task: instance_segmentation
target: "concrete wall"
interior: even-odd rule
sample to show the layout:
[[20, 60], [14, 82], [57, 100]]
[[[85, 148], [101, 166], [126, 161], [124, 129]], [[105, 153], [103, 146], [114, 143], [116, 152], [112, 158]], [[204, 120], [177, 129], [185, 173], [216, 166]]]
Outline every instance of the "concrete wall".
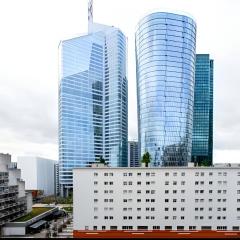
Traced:
[[9, 236], [14, 235], [12, 236], [16, 235], [19, 236], [24, 235], [26, 234], [25, 229], [26, 229], [24, 225], [23, 227], [3, 227], [3, 235], [5, 236]]
[[31, 212], [32, 210], [32, 193], [30, 192], [26, 192], [27, 204], [27, 213]]

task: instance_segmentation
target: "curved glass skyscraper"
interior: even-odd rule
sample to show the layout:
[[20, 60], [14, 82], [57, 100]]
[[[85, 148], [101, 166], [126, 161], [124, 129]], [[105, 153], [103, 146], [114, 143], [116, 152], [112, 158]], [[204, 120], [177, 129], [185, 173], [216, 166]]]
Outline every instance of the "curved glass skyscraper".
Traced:
[[147, 151], [151, 154], [151, 166], [185, 166], [191, 159], [193, 113], [194, 91], [195, 58], [196, 38], [196, 24], [192, 18], [174, 13], [157, 12], [146, 16], [138, 23], [135, 39], [136, 43], [136, 64], [137, 84], [139, 140], [141, 156]]

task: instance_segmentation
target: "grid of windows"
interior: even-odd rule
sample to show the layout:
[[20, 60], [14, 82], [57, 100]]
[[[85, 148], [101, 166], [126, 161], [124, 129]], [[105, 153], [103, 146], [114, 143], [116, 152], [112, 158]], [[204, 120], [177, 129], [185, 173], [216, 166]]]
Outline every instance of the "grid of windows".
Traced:
[[126, 38], [119, 29], [112, 27], [105, 26], [100, 30], [90, 34], [62, 41], [60, 45], [60, 70], [59, 93], [59, 166], [60, 184], [63, 191], [68, 188], [72, 188], [72, 169], [75, 167], [86, 167], [92, 162], [96, 161], [100, 156], [104, 157], [110, 166], [119, 167], [126, 167], [128, 155], [127, 143], [128, 135], [127, 111], [128, 107], [127, 96], [126, 59]]

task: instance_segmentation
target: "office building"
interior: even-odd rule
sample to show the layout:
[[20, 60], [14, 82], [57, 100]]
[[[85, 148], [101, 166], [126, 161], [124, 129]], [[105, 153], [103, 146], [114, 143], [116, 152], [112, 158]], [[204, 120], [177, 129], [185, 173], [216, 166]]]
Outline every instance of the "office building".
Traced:
[[212, 165], [213, 145], [213, 66], [214, 62], [210, 58], [209, 54], [196, 54], [195, 77], [195, 81], [194, 104], [193, 125], [192, 146], [192, 161], [199, 165]]
[[109, 232], [119, 230], [119, 236], [130, 230], [136, 231], [169, 230], [194, 230], [198, 231], [205, 230], [214, 230], [239, 231], [240, 227], [240, 164], [219, 164], [212, 167], [194, 167], [192, 163], [188, 163], [188, 166], [178, 167], [162, 167], [158, 168], [154, 167], [147, 168], [143, 167], [135, 168], [113, 168], [104, 166], [88, 168], [79, 168], [73, 170], [73, 182], [74, 186], [73, 193], [73, 203], [74, 211], [73, 221], [74, 237], [81, 237], [87, 232], [95, 231], [99, 233], [98, 237]]
[[25, 215], [32, 210], [32, 197], [31, 193], [25, 193], [25, 183], [21, 177], [21, 170], [17, 168], [17, 164], [11, 161], [11, 154], [6, 154], [0, 153], [0, 237], [2, 234], [2, 228], [4, 224], [15, 220]]
[[59, 178], [59, 164], [57, 163], [55, 164], [54, 165], [54, 194], [55, 196], [59, 196], [60, 194]]
[[138, 145], [138, 141], [128, 141], [128, 166], [131, 167], [138, 167], [140, 166], [139, 149]]
[[26, 190], [30, 190], [34, 191], [39, 190], [43, 192], [43, 195], [54, 195], [55, 184], [54, 166], [56, 162], [56, 161], [49, 159], [39, 157], [31, 156], [22, 156], [17, 158], [18, 166], [22, 172], [22, 178], [25, 182], [25, 186]]
[[88, 33], [68, 40], [61, 41], [59, 48], [60, 52], [59, 105], [59, 172], [61, 195], [68, 195], [72, 188], [72, 169], [75, 167], [85, 167], [103, 157], [110, 166], [119, 167], [127, 166], [128, 162], [127, 146], [128, 142], [128, 99], [126, 69], [126, 38], [120, 29], [110, 26], [93, 23], [92, 18], [92, 3], [90, 0], [89, 7], [89, 26]]
[[160, 12], [155, 12], [144, 17], [138, 24], [135, 38], [136, 44], [136, 63], [137, 85], [138, 123], [138, 132], [141, 156], [146, 152], [150, 153], [152, 159], [151, 166], [185, 166], [191, 159], [192, 137], [193, 108], [194, 94], [195, 55], [196, 41], [196, 24], [194, 20], [187, 16], [172, 13]]

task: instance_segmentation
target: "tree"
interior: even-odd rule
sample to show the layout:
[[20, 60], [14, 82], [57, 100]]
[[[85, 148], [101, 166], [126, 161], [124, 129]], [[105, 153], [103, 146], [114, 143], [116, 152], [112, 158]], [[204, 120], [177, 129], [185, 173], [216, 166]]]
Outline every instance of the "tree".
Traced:
[[151, 156], [149, 152], [145, 152], [142, 157], [142, 158], [141, 162], [144, 163], [145, 163], [145, 167], [148, 167], [148, 165], [151, 161]]
[[101, 155], [98, 160], [99, 163], [106, 165], [106, 161]]

